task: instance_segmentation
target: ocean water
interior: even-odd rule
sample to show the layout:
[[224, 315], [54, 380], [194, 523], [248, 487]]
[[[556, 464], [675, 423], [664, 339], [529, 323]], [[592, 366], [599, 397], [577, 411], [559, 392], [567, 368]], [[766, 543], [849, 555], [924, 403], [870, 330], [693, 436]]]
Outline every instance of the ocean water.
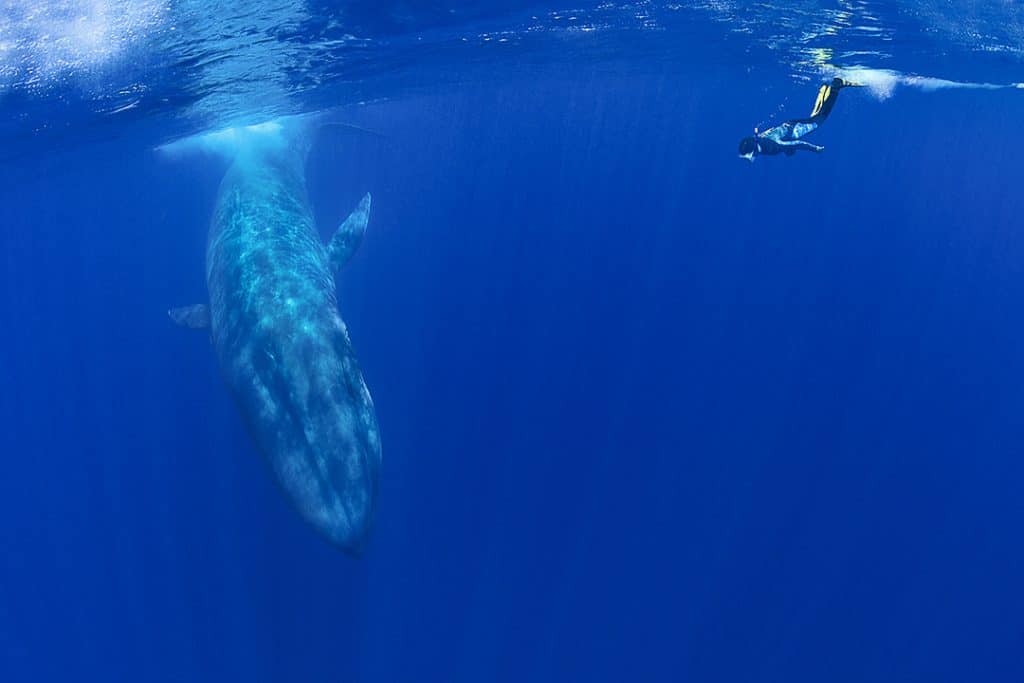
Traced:
[[[1024, 107], [1024, 11], [1014, 3], [860, 1], [544, 3], [529, 2], [10, 0], [0, 3], [0, 451], [0, 681], [779, 681], [1018, 681], [1024, 679], [1024, 461], [1024, 204], [1018, 135]], [[350, 125], [319, 130], [306, 165], [311, 204], [325, 240], [368, 190], [375, 200], [364, 244], [338, 277], [340, 306], [376, 407], [384, 453], [376, 520], [366, 550], [354, 559], [323, 541], [291, 508], [263, 464], [222, 379], [207, 335], [173, 326], [167, 308], [205, 301], [205, 238], [226, 159], [212, 154], [161, 155], [161, 145], [323, 109]], [[869, 87], [844, 91], [828, 121], [808, 138], [826, 151], [743, 161], [735, 146], [750, 130], [809, 114], [819, 84], [839, 74]]]

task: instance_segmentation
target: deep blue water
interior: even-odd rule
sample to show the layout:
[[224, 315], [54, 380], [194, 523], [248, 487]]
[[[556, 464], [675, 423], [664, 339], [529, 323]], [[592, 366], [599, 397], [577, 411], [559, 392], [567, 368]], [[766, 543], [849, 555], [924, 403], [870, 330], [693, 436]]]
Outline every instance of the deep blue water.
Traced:
[[[376, 405], [384, 455], [378, 518], [366, 553], [354, 560], [326, 544], [294, 513], [267, 474], [222, 383], [206, 334], [175, 328], [166, 308], [205, 300], [205, 237], [224, 162], [207, 156], [168, 161], [153, 150], [169, 139], [265, 114], [239, 87], [197, 114], [193, 105], [223, 92], [191, 81], [181, 53], [147, 52], [145, 39], [79, 78], [71, 66], [43, 89], [12, 79], [0, 98], [6, 152], [0, 165], [0, 305], [4, 314], [0, 370], [0, 681], [1016, 681], [1024, 679], [1024, 505], [1024, 345], [1024, 200], [1016, 139], [1024, 114], [1024, 92], [915, 85], [906, 75], [999, 85], [1024, 80], [1013, 7], [980, 19], [965, 8], [931, 21], [930, 42], [852, 35], [834, 65], [892, 69], [896, 90], [844, 91], [830, 119], [812, 138], [826, 153], [742, 161], [735, 144], [754, 125], [806, 114], [822, 76], [758, 23], [733, 31], [745, 13], [663, 20], [659, 31], [637, 28], [632, 7], [589, 37], [517, 32], [555, 7], [352, 4], [335, 20], [370, 42], [353, 76], [338, 68], [295, 86], [286, 112], [342, 105], [346, 119], [376, 134], [330, 129], [320, 133], [307, 165], [311, 199], [325, 238], [367, 190], [375, 199], [365, 243], [339, 278], [340, 304]], [[102, 114], [102, 92], [121, 77], [183, 98], [146, 100], [119, 117]], [[975, 50], [941, 28], [987, 21], [988, 49]], [[514, 36], [508, 56], [460, 39], [504, 27]], [[813, 24], [822, 7], [796, 3]], [[313, 18], [331, 11], [311, 2]]]

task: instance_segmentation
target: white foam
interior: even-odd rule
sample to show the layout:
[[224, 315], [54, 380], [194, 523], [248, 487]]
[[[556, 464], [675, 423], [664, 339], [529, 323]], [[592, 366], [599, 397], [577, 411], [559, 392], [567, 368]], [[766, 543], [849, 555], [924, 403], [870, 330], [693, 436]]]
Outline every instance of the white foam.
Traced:
[[230, 126], [207, 132], [199, 133], [158, 146], [155, 151], [168, 158], [175, 159], [196, 155], [210, 155], [226, 159], [235, 159], [241, 154], [252, 152], [260, 153], [280, 151], [294, 146], [298, 140], [308, 140], [306, 136], [310, 125], [321, 117], [322, 113], [311, 113], [283, 116], [256, 124], [242, 124]]
[[157, 147], [158, 152], [172, 158], [178, 158], [194, 154], [210, 154], [227, 158], [234, 156], [240, 150], [258, 145], [265, 148], [283, 146], [287, 143], [282, 133], [284, 129], [281, 119], [257, 124], [227, 127], [214, 131], [190, 136]]
[[828, 75], [837, 75], [847, 80], [862, 84], [879, 100], [885, 100], [892, 96], [897, 87], [908, 87], [927, 92], [954, 89], [974, 89], [993, 90], [1013, 88], [1024, 88], [1024, 84], [1019, 83], [1005, 84], [996, 84], [981, 82], [963, 82], [934, 77], [905, 74], [894, 70], [863, 67], [839, 67], [829, 66], [823, 69]]
[[892, 96], [895, 89], [900, 82], [903, 74], [887, 69], [875, 69], [859, 67], [833, 69], [840, 77], [846, 80], [862, 84], [879, 100], [885, 100]]

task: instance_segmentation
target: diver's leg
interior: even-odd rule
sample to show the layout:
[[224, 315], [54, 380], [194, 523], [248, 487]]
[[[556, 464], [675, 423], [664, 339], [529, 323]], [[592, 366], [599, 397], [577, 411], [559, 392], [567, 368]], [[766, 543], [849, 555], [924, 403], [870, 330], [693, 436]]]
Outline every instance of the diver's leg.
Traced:
[[792, 140], [797, 140], [815, 130], [819, 125], [819, 121], [812, 119], [805, 119], [801, 120], [796, 120], [791, 123], [790, 131]]
[[810, 119], [796, 119], [786, 121], [760, 134], [760, 138], [766, 138], [781, 144], [798, 139], [816, 129], [819, 125]]

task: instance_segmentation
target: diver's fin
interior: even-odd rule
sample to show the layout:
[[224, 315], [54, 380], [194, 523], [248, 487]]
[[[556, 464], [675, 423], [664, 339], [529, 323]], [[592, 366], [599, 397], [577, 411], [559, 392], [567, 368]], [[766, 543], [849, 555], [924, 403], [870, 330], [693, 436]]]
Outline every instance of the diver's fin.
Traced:
[[838, 98], [840, 90], [846, 87], [862, 87], [862, 85], [857, 83], [848, 82], [838, 77], [833, 78], [831, 82], [820, 86], [814, 107], [809, 118], [809, 122], [821, 123], [828, 117]]
[[815, 104], [809, 118], [813, 118], [821, 113], [824, 106], [830, 95], [831, 95], [833, 86], [830, 84], [822, 84], [819, 89]]
[[359, 204], [339, 227], [328, 245], [327, 250], [330, 267], [335, 274], [344, 266], [361, 243], [368, 221], [371, 204], [371, 196], [368, 192], [362, 199]]
[[190, 306], [170, 309], [167, 314], [176, 324], [193, 329], [204, 329], [210, 327], [210, 318], [208, 305], [203, 304], [199, 304]]

